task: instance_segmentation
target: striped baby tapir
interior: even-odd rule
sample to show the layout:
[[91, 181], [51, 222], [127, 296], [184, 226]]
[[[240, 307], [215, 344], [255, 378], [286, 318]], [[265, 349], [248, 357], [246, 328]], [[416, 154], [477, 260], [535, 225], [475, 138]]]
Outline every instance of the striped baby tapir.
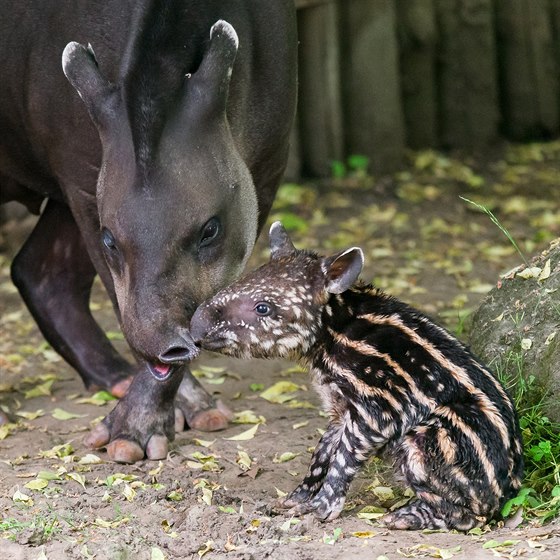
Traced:
[[326, 258], [313, 252], [295, 249], [283, 226], [277, 221], [270, 229], [271, 260], [202, 304], [192, 317], [191, 334], [201, 347], [240, 358], [286, 357], [307, 365], [331, 422], [314, 450], [308, 472], [301, 484], [280, 504], [296, 515], [312, 512], [321, 520], [335, 519], [343, 508], [350, 483], [361, 466], [372, 455], [382, 455], [393, 463], [396, 475], [415, 491], [416, 499], [383, 517], [385, 526], [396, 529], [450, 529], [467, 530], [499, 516], [501, 506], [520, 489], [523, 466], [522, 445], [516, 411], [505, 389], [488, 369], [461, 342], [422, 313], [375, 288], [357, 281], [363, 265], [363, 251], [355, 247]]

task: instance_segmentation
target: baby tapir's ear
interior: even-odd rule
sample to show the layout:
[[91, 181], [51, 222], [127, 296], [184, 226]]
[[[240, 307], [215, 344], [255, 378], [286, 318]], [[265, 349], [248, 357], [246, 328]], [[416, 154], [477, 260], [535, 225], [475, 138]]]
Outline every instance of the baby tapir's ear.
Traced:
[[297, 251], [291, 241], [287, 232], [279, 220], [273, 223], [269, 231], [269, 239], [271, 255], [272, 260], [288, 256], [289, 256]]
[[363, 251], [357, 247], [353, 247], [335, 255], [323, 259], [322, 264], [322, 268], [326, 278], [326, 290], [330, 293], [336, 294], [341, 293], [349, 289], [357, 280], [362, 270], [364, 262], [364, 258]]

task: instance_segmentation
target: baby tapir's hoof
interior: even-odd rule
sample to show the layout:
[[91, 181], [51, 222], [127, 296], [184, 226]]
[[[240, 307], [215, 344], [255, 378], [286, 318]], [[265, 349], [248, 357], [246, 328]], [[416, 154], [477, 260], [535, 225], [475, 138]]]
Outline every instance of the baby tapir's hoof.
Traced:
[[407, 505], [400, 508], [395, 511], [384, 516], [380, 521], [389, 529], [408, 530], [437, 529], [443, 529], [445, 530], [454, 529], [466, 531], [481, 524], [487, 520], [484, 517], [478, 518], [465, 508], [448, 503], [442, 502], [442, 508], [440, 510], [421, 500], [415, 500]]

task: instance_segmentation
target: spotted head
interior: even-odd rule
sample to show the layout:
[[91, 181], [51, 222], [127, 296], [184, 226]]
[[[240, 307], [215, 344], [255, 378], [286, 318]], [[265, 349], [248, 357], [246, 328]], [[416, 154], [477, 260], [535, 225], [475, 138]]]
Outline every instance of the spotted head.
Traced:
[[281, 222], [275, 222], [270, 228], [270, 261], [224, 289], [200, 305], [191, 320], [191, 333], [195, 341], [203, 348], [242, 358], [256, 357], [263, 358], [286, 357], [294, 359], [304, 358], [315, 342], [321, 327], [323, 310], [331, 294], [343, 293], [355, 283], [363, 267], [363, 254], [361, 249], [354, 247], [328, 257], [322, 257], [310, 251], [296, 250]]

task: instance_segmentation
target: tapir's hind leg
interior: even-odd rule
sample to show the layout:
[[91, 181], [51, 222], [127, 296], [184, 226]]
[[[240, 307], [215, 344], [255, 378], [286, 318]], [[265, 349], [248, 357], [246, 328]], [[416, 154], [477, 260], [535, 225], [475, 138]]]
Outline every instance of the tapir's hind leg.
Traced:
[[466, 435], [444, 418], [433, 417], [408, 432], [390, 451], [396, 461], [396, 466], [401, 472], [410, 487], [415, 491], [417, 499], [385, 516], [382, 520], [388, 528], [401, 529], [449, 529], [468, 530], [483, 523], [490, 512], [497, 507], [496, 498], [492, 491], [482, 464], [466, 440]]
[[129, 383], [128, 379], [133, 370], [129, 363], [118, 354], [90, 313], [89, 306], [90, 291], [96, 272], [91, 262], [79, 230], [67, 206], [50, 199], [33, 232], [12, 263], [12, 278], [20, 293], [46, 339], [61, 356], [79, 372], [86, 386], [110, 389], [118, 397], [125, 393]]

